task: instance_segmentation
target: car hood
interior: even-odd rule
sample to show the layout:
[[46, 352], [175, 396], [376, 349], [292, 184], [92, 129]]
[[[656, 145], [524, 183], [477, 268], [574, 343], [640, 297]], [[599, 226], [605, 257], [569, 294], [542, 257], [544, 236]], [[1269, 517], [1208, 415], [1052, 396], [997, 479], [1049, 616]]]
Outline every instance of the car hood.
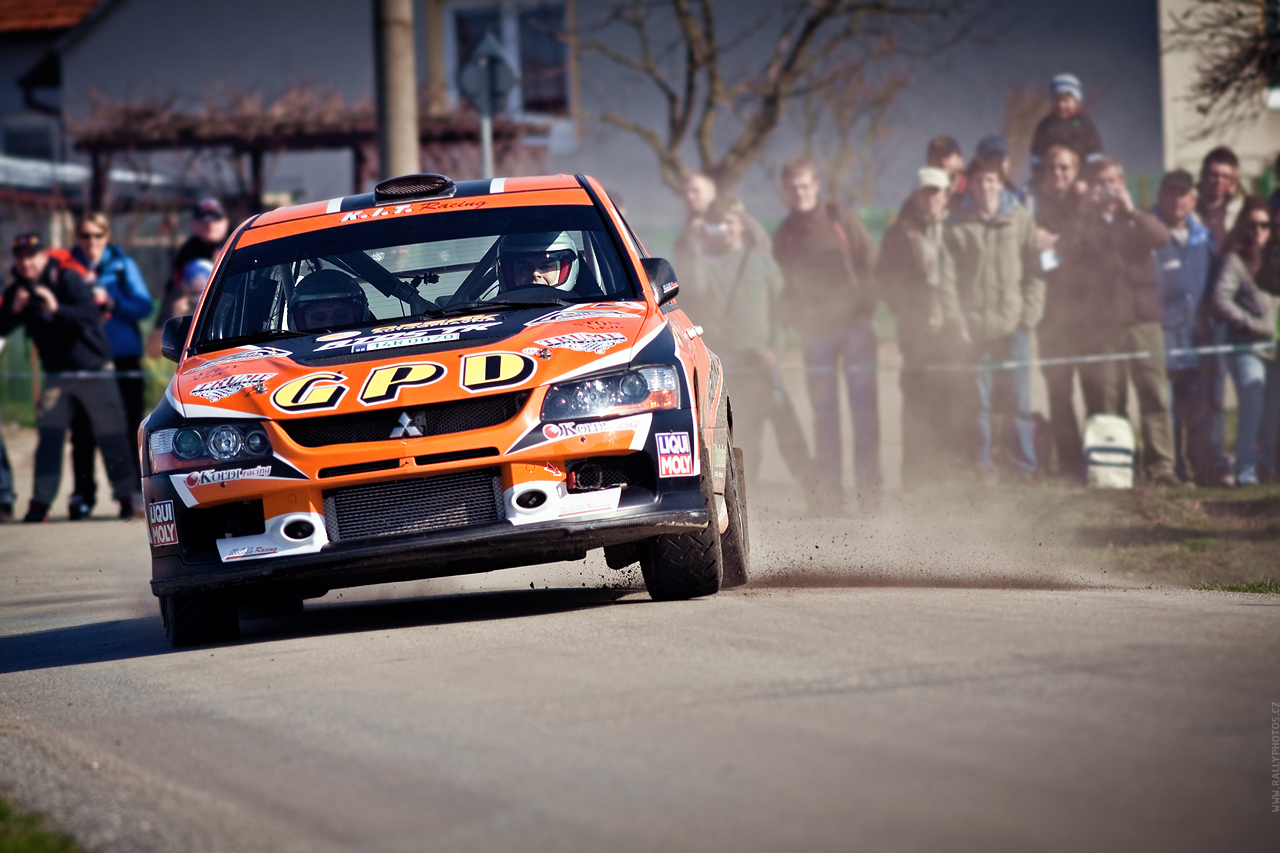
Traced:
[[279, 419], [359, 412], [382, 406], [414, 406], [484, 394], [530, 389], [550, 382], [626, 365], [666, 322], [643, 302], [600, 302], [557, 308], [544, 307], [432, 319], [391, 321], [359, 329], [236, 347], [189, 357], [182, 362], [166, 393], [171, 403], [185, 417]]

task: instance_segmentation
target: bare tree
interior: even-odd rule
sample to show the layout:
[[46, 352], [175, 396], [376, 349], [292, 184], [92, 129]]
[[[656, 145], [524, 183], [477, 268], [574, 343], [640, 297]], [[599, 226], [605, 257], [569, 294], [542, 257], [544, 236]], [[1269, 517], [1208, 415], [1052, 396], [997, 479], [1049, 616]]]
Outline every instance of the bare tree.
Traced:
[[[701, 171], [711, 176], [723, 190], [734, 187], [762, 154], [789, 102], [849, 80], [862, 78], [886, 58], [917, 44], [924, 33], [954, 32], [972, 0], [795, 0], [772, 5], [727, 38], [722, 36], [716, 0], [626, 0], [610, 7], [596, 26], [576, 35], [584, 53], [596, 53], [644, 77], [659, 90], [665, 109], [665, 123], [653, 128], [618, 108], [602, 113], [601, 122], [636, 134], [656, 152], [663, 182], [675, 190], [690, 171]], [[735, 49], [767, 32], [777, 34], [761, 62], [730, 65]], [[736, 134], [717, 135], [720, 120], [727, 115], [737, 119]], [[866, 113], [861, 102], [857, 102], [848, 133]], [[685, 158], [689, 143], [697, 156], [693, 166]], [[664, 32], [676, 34], [662, 43], [657, 41]]]
[[[889, 130], [885, 120], [888, 111], [909, 79], [907, 72], [897, 72], [880, 81], [873, 82], [854, 74], [836, 79], [812, 91], [801, 100], [801, 114], [804, 153], [818, 163], [828, 197], [848, 204], [865, 205], [874, 200], [878, 170], [874, 168], [872, 156], [877, 144], [887, 138]], [[834, 141], [827, 146], [822, 145], [823, 131], [828, 120], [835, 130]]]
[[1224, 127], [1253, 122], [1264, 109], [1268, 88], [1280, 85], [1280, 2], [1276, 0], [1198, 0], [1183, 12], [1172, 14], [1166, 31], [1166, 51], [1196, 53], [1196, 81], [1186, 95], [1204, 121], [1196, 135], [1205, 139]]

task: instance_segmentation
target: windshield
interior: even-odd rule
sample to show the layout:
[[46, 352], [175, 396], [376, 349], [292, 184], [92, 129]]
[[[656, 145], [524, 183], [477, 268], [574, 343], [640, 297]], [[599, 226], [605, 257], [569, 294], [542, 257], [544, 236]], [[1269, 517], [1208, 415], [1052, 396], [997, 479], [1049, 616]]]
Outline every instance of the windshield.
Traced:
[[250, 342], [327, 332], [390, 320], [505, 307], [637, 299], [643, 297], [624, 268], [595, 208], [585, 206], [519, 207], [354, 222], [240, 248], [233, 253], [205, 303], [196, 340], [196, 351], [207, 351]]

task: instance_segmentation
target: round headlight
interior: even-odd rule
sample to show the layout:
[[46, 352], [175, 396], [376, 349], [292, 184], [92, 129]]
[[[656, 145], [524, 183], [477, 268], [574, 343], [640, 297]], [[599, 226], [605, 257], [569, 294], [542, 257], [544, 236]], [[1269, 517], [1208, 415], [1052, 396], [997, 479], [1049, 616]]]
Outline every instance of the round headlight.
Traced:
[[224, 461], [231, 460], [239, 454], [243, 446], [243, 440], [238, 430], [231, 426], [226, 425], [213, 428], [208, 437], [208, 444], [211, 455], [215, 458]]
[[623, 403], [635, 403], [643, 401], [649, 393], [648, 385], [643, 376], [637, 373], [628, 373], [622, 379], [620, 385], [620, 391]]
[[561, 391], [552, 391], [547, 396], [544, 403], [543, 414], [545, 419], [552, 420], [569, 417], [571, 410], [571, 402], [567, 394]]
[[598, 410], [606, 408], [610, 403], [609, 389], [600, 380], [594, 380], [583, 384], [580, 388], [578, 402], [585, 415], [593, 414]]
[[260, 456], [270, 452], [270, 446], [269, 441], [265, 433], [255, 431], [248, 434], [245, 438], [245, 447], [251, 454]]
[[182, 459], [195, 459], [204, 455], [204, 440], [199, 431], [191, 428], [185, 428], [177, 431], [174, 436], [172, 445], [174, 455]]

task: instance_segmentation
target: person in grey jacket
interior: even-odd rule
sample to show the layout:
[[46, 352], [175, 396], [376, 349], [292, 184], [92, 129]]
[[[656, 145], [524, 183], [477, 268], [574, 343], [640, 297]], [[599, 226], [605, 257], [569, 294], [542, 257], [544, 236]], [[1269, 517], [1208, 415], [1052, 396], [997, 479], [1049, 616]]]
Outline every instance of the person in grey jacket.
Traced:
[[680, 298], [688, 316], [705, 327], [704, 340], [721, 361], [733, 408], [735, 444], [744, 450], [748, 483], [757, 483], [765, 422], [772, 423], [781, 454], [792, 474], [807, 490], [813, 487], [812, 462], [801, 425], [778, 372], [775, 345], [774, 302], [781, 288], [781, 275], [767, 246], [755, 242], [746, 210], [737, 198], [721, 195], [705, 209], [701, 227], [687, 254]]
[[[955, 267], [963, 333], [972, 341], [972, 354], [979, 363], [1009, 360], [1028, 362], [1031, 352], [1031, 334], [1044, 315], [1045, 282], [1041, 273], [1036, 227], [1031, 212], [1005, 192], [1002, 157], [992, 154], [976, 155], [968, 170], [968, 196], [947, 231], [946, 243]], [[1029, 364], [1009, 370], [981, 370], [978, 377], [978, 424], [980, 435], [978, 458], [982, 480], [991, 485], [999, 478], [992, 447], [995, 435], [992, 416], [1001, 396], [1013, 394], [1015, 409], [1012, 417], [1014, 438], [1009, 452], [1016, 470], [1026, 479], [1035, 476], [1037, 469]]]
[[[1212, 310], [1227, 326], [1227, 342], [1238, 345], [1258, 344], [1271, 346], [1230, 353], [1228, 361], [1239, 400], [1239, 413], [1236, 441], [1236, 486], [1252, 485], [1275, 478], [1277, 413], [1273, 411], [1270, 418], [1264, 418], [1268, 389], [1275, 396], [1280, 393], [1280, 380], [1274, 378], [1277, 372], [1275, 348], [1277, 320], [1280, 298], [1262, 289], [1256, 279], [1262, 267], [1264, 250], [1271, 239], [1274, 225], [1269, 205], [1261, 197], [1251, 196], [1245, 200], [1240, 214], [1225, 241], [1213, 293]], [[1272, 401], [1273, 410], [1280, 404]]]

